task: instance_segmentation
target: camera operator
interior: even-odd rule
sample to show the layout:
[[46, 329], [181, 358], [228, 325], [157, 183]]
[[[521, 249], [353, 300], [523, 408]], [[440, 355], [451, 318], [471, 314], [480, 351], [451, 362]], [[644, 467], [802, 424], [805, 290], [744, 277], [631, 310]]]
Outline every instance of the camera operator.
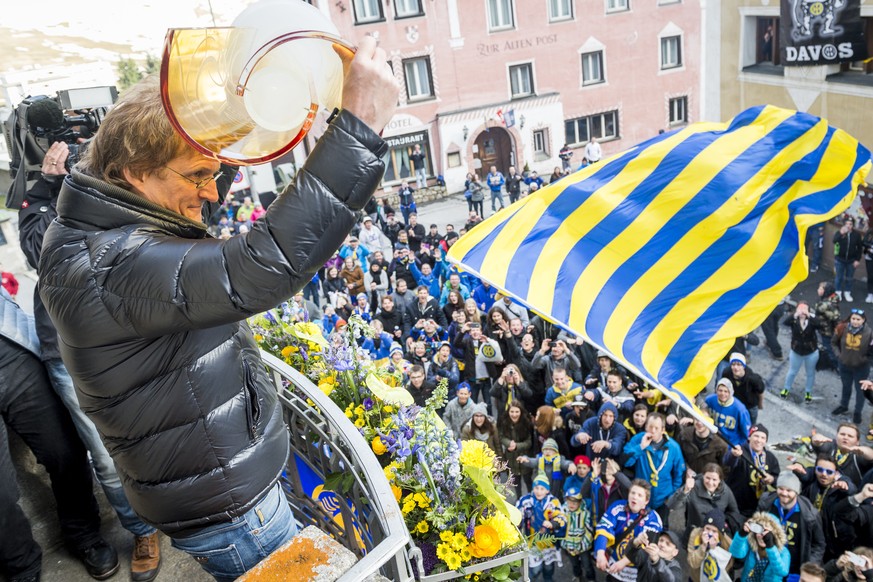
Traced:
[[[134, 550], [131, 561], [131, 579], [136, 582], [148, 581], [156, 578], [161, 562], [160, 546], [157, 530], [140, 519], [130, 505], [124, 492], [114, 464], [93, 423], [81, 410], [72, 380], [63, 363], [58, 348], [57, 333], [46, 311], [39, 294], [35, 290], [33, 301], [37, 332], [42, 349], [42, 358], [52, 386], [70, 413], [77, 432], [90, 453], [95, 474], [123, 527], [135, 536]], [[66, 166], [70, 146], [64, 142], [55, 142], [48, 149], [42, 163], [41, 176], [27, 193], [19, 214], [19, 235], [21, 247], [31, 267], [37, 268], [45, 231], [57, 214], [56, 207], [57, 197], [67, 171]], [[115, 550], [107, 544], [100, 553], [92, 553], [88, 569], [91, 576], [102, 575], [119, 564]]]

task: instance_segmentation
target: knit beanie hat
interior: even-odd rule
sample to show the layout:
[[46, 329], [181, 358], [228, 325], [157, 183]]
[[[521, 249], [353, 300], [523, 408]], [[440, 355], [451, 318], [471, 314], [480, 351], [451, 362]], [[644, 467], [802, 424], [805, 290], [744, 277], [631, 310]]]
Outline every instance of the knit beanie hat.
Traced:
[[801, 484], [799, 479], [793, 471], [785, 470], [779, 474], [776, 484], [777, 488], [781, 487], [787, 489], [795, 491], [799, 495], [801, 492]]
[[712, 508], [704, 517], [704, 525], [713, 525], [720, 531], [724, 531], [726, 526], [726, 519], [724, 514], [719, 508]]
[[538, 473], [534, 479], [532, 483], [533, 487], [540, 486], [544, 487], [549, 490], [550, 484], [547, 476], [543, 473]]
[[766, 435], [769, 439], [769, 432], [767, 428], [762, 424], [759, 423], [752, 426], [749, 431], [749, 436], [759, 431]]
[[557, 443], [553, 438], [547, 438], [543, 443], [541, 448], [544, 452], [547, 449], [551, 449], [558, 453], [559, 449]]
[[731, 364], [735, 362], [740, 362], [745, 368], [746, 364], [746, 359], [743, 354], [738, 352], [730, 353], [729, 361]]

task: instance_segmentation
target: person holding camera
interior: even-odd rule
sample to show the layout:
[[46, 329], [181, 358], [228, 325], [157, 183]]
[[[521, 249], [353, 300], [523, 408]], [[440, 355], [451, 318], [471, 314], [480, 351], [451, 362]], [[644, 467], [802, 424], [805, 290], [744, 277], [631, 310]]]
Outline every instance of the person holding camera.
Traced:
[[776, 518], [769, 513], [763, 512], [756, 512], [743, 526], [742, 531], [735, 533], [729, 551], [734, 558], [744, 560], [744, 564], [741, 580], [760, 582], [782, 582], [789, 572], [791, 556], [786, 546], [787, 537]]
[[288, 467], [289, 439], [278, 398], [245, 319], [277, 305], [304, 286], [342, 243], [383, 177], [387, 145], [379, 136], [396, 108], [398, 85], [375, 38], [365, 36], [347, 65], [341, 106], [296, 177], [249, 232], [222, 242], [207, 237], [203, 216], [204, 204], [220, 201], [215, 179], [222, 177], [219, 162], [192, 149], [174, 129], [164, 109], [158, 80], [151, 77], [128, 89], [108, 115], [71, 176], [66, 177], [58, 200], [58, 216], [46, 233], [40, 260], [40, 294], [59, 332], [62, 355], [75, 384], [81, 406], [99, 428], [136, 513], [171, 537], [174, 546], [192, 555], [211, 576], [223, 580], [238, 578], [297, 534], [296, 523], [278, 481]]
[[550, 386], [554, 384], [553, 373], [556, 368], [562, 368], [566, 370], [571, 378], [575, 381], [580, 380], [581, 368], [581, 364], [578, 359], [568, 347], [564, 341], [547, 338], [542, 341], [540, 349], [530, 364], [536, 369], [542, 369], [544, 373], [546, 386]]
[[873, 549], [866, 547], [857, 547], [851, 551], [847, 551], [837, 558], [826, 563], [824, 567], [824, 572], [828, 576], [827, 580], [851, 582], [873, 582]]
[[515, 364], [507, 364], [504, 368], [497, 380], [493, 383], [491, 391], [498, 416], [508, 409], [511, 402], [516, 401], [526, 402], [530, 400], [532, 396], [529, 386], [522, 376], [518, 368]]
[[733, 560], [729, 550], [731, 543], [731, 538], [728, 533], [725, 515], [720, 509], [713, 508], [704, 517], [703, 525], [695, 528], [691, 531], [687, 547], [687, 557], [691, 582], [699, 582], [703, 580], [711, 582], [732, 582], [731, 572]]
[[[55, 327], [36, 287], [33, 298], [37, 334], [40, 340], [42, 359], [52, 386], [71, 415], [76, 430], [89, 452], [95, 475], [123, 527], [134, 535], [134, 550], [131, 559], [131, 577], [134, 582], [141, 582], [155, 579], [161, 564], [160, 542], [156, 529], [143, 521], [135, 512], [126, 496], [116, 467], [93, 422], [80, 408], [73, 381], [62, 360]], [[46, 230], [57, 215], [57, 203], [63, 179], [67, 175], [68, 143], [56, 142], [49, 147], [43, 160], [41, 177], [27, 193], [19, 213], [19, 240], [22, 251], [31, 267], [38, 270]], [[96, 550], [81, 553], [89, 573], [104, 575], [118, 564], [116, 551], [103, 540]], [[229, 178], [221, 187], [229, 189]]]
[[776, 492], [768, 493], [762, 496], [758, 504], [758, 512], [768, 512], [777, 522], [786, 536], [785, 546], [789, 552], [790, 560], [788, 572], [792, 574], [798, 574], [800, 565], [805, 562], [822, 563], [825, 550], [825, 538], [819, 513], [810, 500], [801, 495], [801, 481], [791, 470], [783, 470], [776, 481]]
[[785, 320], [784, 325], [790, 327], [792, 336], [790, 344], [789, 359], [789, 368], [785, 378], [784, 386], [779, 396], [784, 399], [788, 398], [796, 376], [801, 366], [805, 368], [806, 380], [806, 386], [804, 400], [807, 404], [812, 403], [812, 390], [815, 381], [816, 367], [819, 357], [817, 332], [819, 327], [818, 321], [810, 312], [808, 303], [804, 301], [799, 301], [792, 319]]

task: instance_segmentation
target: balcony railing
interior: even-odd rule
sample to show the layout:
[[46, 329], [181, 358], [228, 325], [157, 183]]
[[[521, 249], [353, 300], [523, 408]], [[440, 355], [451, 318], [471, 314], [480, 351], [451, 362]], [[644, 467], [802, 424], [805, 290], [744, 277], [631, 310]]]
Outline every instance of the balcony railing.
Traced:
[[[359, 582], [377, 573], [397, 582], [407, 582], [414, 579], [406, 552], [410, 539], [400, 508], [378, 461], [357, 430], [340, 409], [306, 377], [274, 356], [262, 351], [261, 355], [269, 370], [284, 410], [284, 418], [290, 429], [291, 454], [288, 460], [290, 470], [283, 476], [282, 485], [296, 519], [304, 526], [313, 525], [326, 532], [359, 557], [359, 561], [338, 582]], [[321, 491], [320, 486], [328, 476], [338, 474], [345, 477], [344, 495]]]

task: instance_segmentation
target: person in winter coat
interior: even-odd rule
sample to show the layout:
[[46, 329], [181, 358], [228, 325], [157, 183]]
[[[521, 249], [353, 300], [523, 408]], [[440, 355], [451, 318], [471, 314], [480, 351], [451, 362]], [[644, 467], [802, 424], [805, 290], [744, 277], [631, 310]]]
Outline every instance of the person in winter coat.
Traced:
[[341, 111], [331, 122], [296, 178], [246, 234], [220, 241], [207, 237], [203, 203], [218, 204], [219, 194], [213, 181], [220, 176], [219, 162], [192, 149], [173, 128], [163, 108], [158, 80], [152, 77], [127, 90], [106, 117], [73, 174], [66, 178], [57, 203], [58, 216], [46, 232], [39, 267], [41, 297], [60, 334], [62, 357], [74, 381], [80, 406], [95, 423], [114, 461], [130, 503], [139, 516], [173, 538], [173, 545], [199, 558], [235, 544], [244, 560], [202, 559], [202, 567], [217, 578], [237, 578], [296, 534], [296, 524], [277, 482], [284, 471], [291, 471], [288, 433], [273, 384], [261, 360], [246, 318], [276, 306], [302, 288], [340, 245], [381, 180], [388, 145], [378, 136], [394, 112], [398, 85], [374, 39], [363, 38], [349, 67]]
[[529, 387], [516, 364], [508, 364], [503, 370], [500, 376], [493, 384], [491, 390], [491, 395], [494, 401], [495, 407], [499, 414], [506, 410], [512, 401], [520, 401], [523, 403], [529, 401], [532, 395]]
[[819, 329], [818, 319], [810, 314], [809, 306], [806, 301], [798, 301], [793, 318], [787, 320], [783, 323], [790, 327], [792, 334], [789, 355], [789, 369], [786, 375], [784, 386], [779, 395], [784, 399], [788, 397], [799, 369], [803, 365], [806, 375], [806, 387], [804, 399], [806, 403], [812, 403], [812, 390], [815, 380], [816, 365], [819, 358], [817, 329]]
[[727, 516], [727, 520], [732, 530], [736, 531], [744, 520], [740, 513], [733, 493], [725, 484], [723, 471], [720, 465], [712, 463], [705, 467], [704, 471], [697, 475], [689, 474], [683, 487], [676, 491], [667, 503], [670, 509], [676, 511], [684, 511], [686, 528], [683, 538], [687, 544], [692, 529], [705, 525], [705, 516], [715, 509]]
[[[519, 527], [522, 534], [526, 537], [542, 534], [556, 535], [557, 531], [566, 526], [566, 518], [562, 511], [560, 502], [558, 498], [549, 493], [549, 482], [545, 475], [538, 475], [534, 478], [532, 492], [518, 500], [516, 505], [522, 514], [522, 521]], [[545, 582], [552, 582], [556, 563], [560, 563], [560, 550], [554, 543], [547, 541], [541, 544], [534, 544], [529, 554], [530, 577], [533, 579], [541, 573]]]
[[501, 447], [496, 425], [494, 421], [487, 416], [487, 410], [482, 402], [475, 404], [471, 418], [466, 422], [461, 430], [461, 440], [478, 440], [486, 443], [491, 450], [498, 456], [503, 457], [503, 451]]
[[[819, 322], [819, 334], [821, 338], [821, 354], [818, 368], [838, 371], [838, 361], [832, 343], [834, 332], [841, 319], [839, 300], [832, 283], [827, 281], [821, 281], [816, 292], [820, 299], [815, 305], [814, 310]], [[873, 276], [868, 280], [873, 281]]]
[[734, 397], [746, 406], [752, 426], [757, 423], [758, 412], [763, 403], [763, 395], [765, 391], [764, 380], [749, 367], [745, 356], [739, 352], [732, 352], [729, 357], [729, 366], [722, 372], [722, 377], [731, 381], [734, 388]]
[[595, 459], [592, 463], [589, 478], [582, 481], [581, 490], [586, 503], [591, 507], [592, 517], [592, 523], [597, 523], [601, 517], [614, 502], [627, 498], [631, 483], [630, 478], [620, 470], [618, 463], [611, 459]]
[[729, 551], [733, 557], [744, 561], [741, 579], [750, 582], [782, 582], [789, 572], [791, 556], [786, 546], [787, 538], [777, 519], [767, 512], [757, 512], [744, 524], [741, 532], [735, 533]]
[[704, 424], [696, 419], [683, 419], [687, 424], [681, 428], [675, 439], [679, 443], [687, 468], [697, 473], [702, 473], [705, 466], [711, 463], [721, 464], [722, 460], [728, 449], [727, 443], [723, 439], [716, 435]]
[[854, 270], [859, 266], [863, 248], [861, 235], [854, 230], [855, 222], [853, 217], [847, 217], [839, 231], [835, 233], [833, 238], [834, 248], [834, 260], [835, 276], [834, 285], [837, 295], [848, 302], [853, 301], [851, 289], [854, 277]]
[[838, 356], [840, 377], [842, 384], [842, 392], [839, 406], [831, 412], [835, 415], [847, 414], [853, 389], [856, 397], [853, 417], [853, 421], [856, 425], [860, 425], [862, 421], [862, 412], [864, 405], [864, 396], [862, 391], [861, 382], [867, 380], [870, 369], [871, 342], [873, 342], [873, 330], [867, 325], [865, 312], [860, 309], [852, 309], [848, 321], [838, 326], [832, 339], [832, 344]]
[[779, 472], [779, 462], [773, 453], [765, 448], [769, 434], [765, 426], [760, 423], [752, 427], [747, 444], [734, 446], [726, 453], [722, 462], [724, 467], [729, 471], [726, 481], [727, 485], [734, 494], [739, 511], [746, 517], [750, 517], [757, 508], [759, 501], [764, 493], [772, 490]]
[[532, 458], [524, 455], [517, 457], [517, 462], [521, 465], [532, 469], [535, 474], [544, 476], [548, 479], [550, 493], [560, 499], [562, 495], [565, 472], [573, 476], [576, 472], [575, 464], [570, 460], [563, 457], [559, 454], [558, 445], [556, 441], [550, 438], [543, 442], [541, 448], [541, 453]]
[[793, 471], [799, 478], [802, 486], [802, 495], [813, 503], [814, 507], [819, 511], [823, 530], [826, 534], [824, 561], [834, 559], [853, 547], [854, 533], [837, 515], [837, 507], [842, 500], [857, 493], [856, 486], [840, 474], [834, 456], [820, 454], [816, 459], [814, 467], [807, 468], [797, 463], [788, 466], [787, 470]]
[[466, 382], [462, 382], [457, 388], [456, 397], [452, 399], [447, 403], [443, 416], [443, 420], [446, 425], [452, 432], [455, 439], [460, 439], [462, 429], [467, 422], [472, 416], [476, 406], [470, 397], [470, 390], [469, 386]]
[[562, 508], [567, 524], [564, 538], [561, 543], [561, 548], [571, 564], [573, 575], [578, 579], [594, 580], [595, 576], [590, 551], [593, 540], [593, 524], [589, 507], [584, 502], [580, 487], [575, 486], [565, 490]]
[[523, 481], [529, 491], [532, 487], [532, 470], [518, 462], [518, 456], [527, 456], [533, 448], [533, 426], [529, 415], [519, 401], [514, 400], [509, 403], [507, 410], [498, 419], [498, 433], [510, 473], [516, 477], [515, 489], [516, 499], [521, 498]]
[[446, 379], [448, 387], [448, 398], [454, 398], [460, 378], [460, 374], [457, 363], [451, 354], [451, 347], [448, 341], [443, 341], [439, 346], [428, 367], [427, 374], [427, 379], [435, 385], [441, 380]]
[[630, 554], [632, 562], [637, 569], [637, 580], [641, 582], [677, 582], [683, 579], [682, 567], [677, 559], [680, 549], [680, 542], [679, 537], [674, 531], [664, 530], [656, 538], [657, 542], [653, 541], [654, 535], [650, 537], [648, 533], [640, 534], [641, 545], [634, 544], [634, 548]]
[[827, 582], [873, 582], [873, 549], [861, 546], [844, 553], [837, 558], [826, 563], [824, 567], [824, 571], [827, 577]]
[[572, 437], [576, 442], [586, 447], [586, 454], [590, 459], [609, 458], [618, 459], [622, 453], [624, 445], [627, 439], [627, 432], [623, 426], [618, 423], [618, 411], [613, 403], [607, 402], [600, 406], [597, 417], [593, 417], [584, 422], [581, 430]]
[[780, 473], [776, 483], [776, 492], [766, 494], [759, 500], [758, 512], [769, 512], [780, 525], [786, 535], [786, 546], [790, 554], [789, 573], [798, 574], [800, 565], [805, 562], [822, 563], [825, 550], [825, 537], [818, 511], [811, 501], [801, 495], [801, 484], [797, 476], [791, 471], [785, 470]]
[[691, 530], [687, 547], [687, 560], [689, 568], [689, 575], [692, 582], [732, 582], [731, 571], [733, 560], [729, 550], [731, 543], [731, 538], [726, 529], [726, 519], [724, 513], [717, 509], [712, 509], [704, 517], [703, 525]]
[[[599, 520], [595, 530], [594, 555], [598, 569], [609, 574], [608, 580], [623, 582], [636, 582], [638, 570], [631, 560], [630, 553], [634, 544], [638, 547], [644, 543], [641, 534], [653, 534], [663, 530], [662, 522], [657, 512], [651, 511], [649, 507], [650, 495], [650, 486], [646, 481], [634, 480], [629, 490], [627, 500], [620, 500], [611, 505]], [[622, 533], [626, 533], [623, 539], [618, 539]]]
[[628, 442], [624, 449], [626, 456], [625, 466], [633, 469], [635, 478], [646, 481], [651, 485], [650, 506], [661, 515], [662, 522], [667, 523], [669, 510], [665, 505], [674, 492], [682, 487], [685, 470], [685, 464], [679, 445], [664, 432], [666, 423], [665, 418], [659, 413], [654, 413], [648, 416], [645, 432], [637, 435]]

